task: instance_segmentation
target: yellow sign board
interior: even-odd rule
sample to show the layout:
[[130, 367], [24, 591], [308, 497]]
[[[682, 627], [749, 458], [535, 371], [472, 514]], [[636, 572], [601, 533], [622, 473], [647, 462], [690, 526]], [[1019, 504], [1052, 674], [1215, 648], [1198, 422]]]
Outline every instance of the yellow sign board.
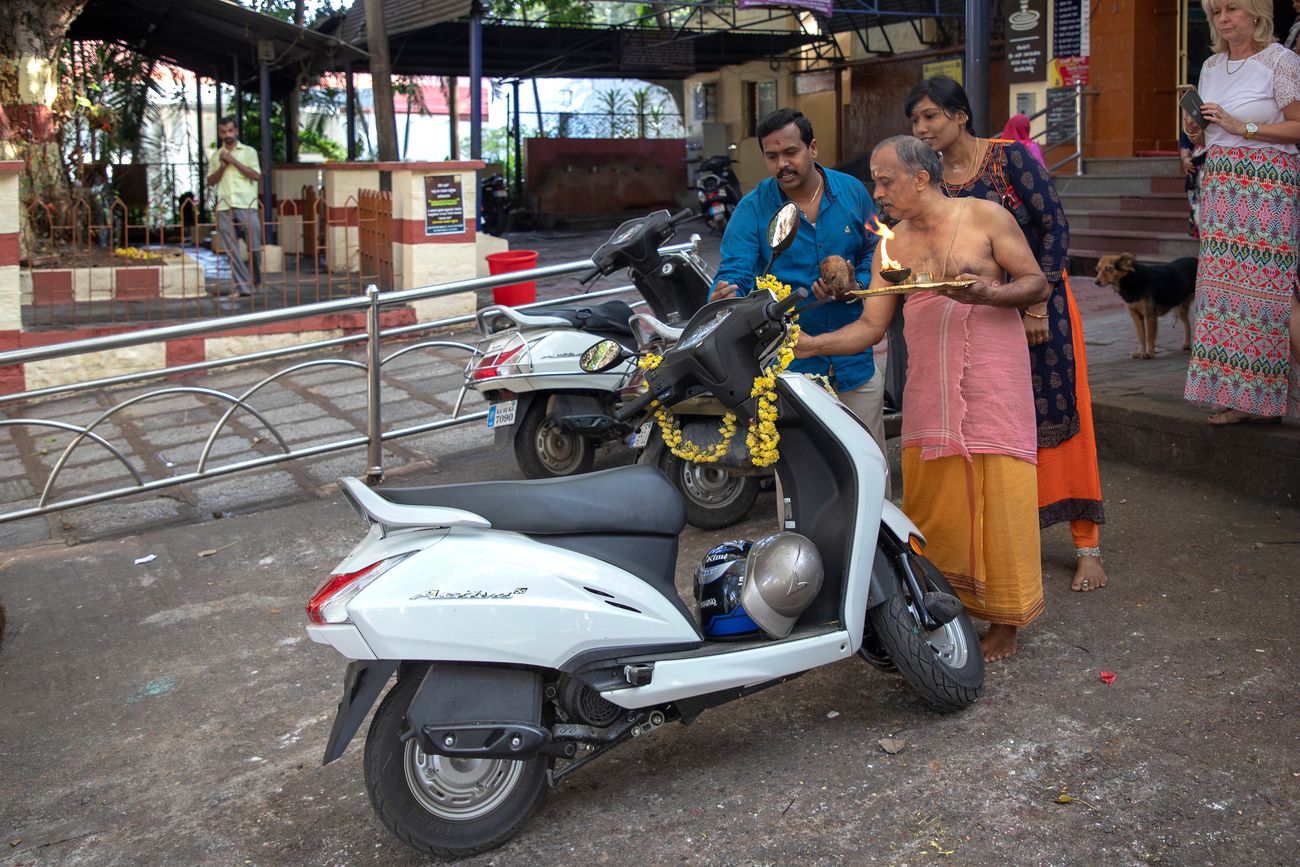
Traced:
[[923, 78], [929, 78], [941, 75], [951, 78], [964, 86], [963, 73], [963, 62], [961, 57], [953, 57], [944, 59], [931, 61], [922, 64]]

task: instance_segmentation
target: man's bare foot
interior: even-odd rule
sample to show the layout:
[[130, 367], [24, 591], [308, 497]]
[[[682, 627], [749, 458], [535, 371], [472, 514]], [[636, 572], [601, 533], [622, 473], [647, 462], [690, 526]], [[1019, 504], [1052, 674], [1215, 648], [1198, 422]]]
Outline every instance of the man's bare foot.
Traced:
[[1076, 592], [1090, 592], [1107, 586], [1108, 580], [1102, 564], [1101, 558], [1092, 555], [1077, 556], [1076, 572], [1071, 585], [1071, 589]]
[[997, 624], [992, 624], [981, 640], [981, 649], [986, 662], [990, 662], [1009, 658], [1017, 652], [1017, 628], [1012, 626]]

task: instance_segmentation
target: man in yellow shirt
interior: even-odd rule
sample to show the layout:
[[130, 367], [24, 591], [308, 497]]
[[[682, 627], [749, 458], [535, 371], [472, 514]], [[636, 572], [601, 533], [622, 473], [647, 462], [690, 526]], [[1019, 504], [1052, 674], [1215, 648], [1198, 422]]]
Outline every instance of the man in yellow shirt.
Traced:
[[[260, 254], [262, 250], [262, 228], [257, 206], [261, 175], [256, 167], [260, 165], [257, 151], [239, 141], [238, 123], [234, 117], [222, 117], [218, 123], [219, 148], [210, 156], [208, 183], [216, 189], [216, 210], [218, 231], [229, 258], [234, 286], [233, 294], [251, 296], [253, 284], [260, 285]], [[245, 236], [253, 266], [251, 282], [248, 266], [239, 254], [238, 238], [241, 233]]]

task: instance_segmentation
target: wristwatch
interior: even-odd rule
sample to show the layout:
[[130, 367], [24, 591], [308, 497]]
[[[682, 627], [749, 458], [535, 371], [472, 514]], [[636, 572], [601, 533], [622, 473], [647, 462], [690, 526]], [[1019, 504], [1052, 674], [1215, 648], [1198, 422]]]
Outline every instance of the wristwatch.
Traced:
[[1253, 139], [1259, 130], [1259, 126], [1253, 122], [1246, 122], [1244, 137], [1246, 139]]

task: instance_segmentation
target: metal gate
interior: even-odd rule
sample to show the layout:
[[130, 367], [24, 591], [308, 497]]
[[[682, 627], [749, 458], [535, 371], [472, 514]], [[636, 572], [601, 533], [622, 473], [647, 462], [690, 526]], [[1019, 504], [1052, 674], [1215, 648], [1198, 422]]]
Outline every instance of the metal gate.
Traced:
[[392, 198], [389, 191], [360, 190], [358, 197], [358, 239], [361, 273], [372, 277], [380, 287], [386, 289], [393, 288]]

